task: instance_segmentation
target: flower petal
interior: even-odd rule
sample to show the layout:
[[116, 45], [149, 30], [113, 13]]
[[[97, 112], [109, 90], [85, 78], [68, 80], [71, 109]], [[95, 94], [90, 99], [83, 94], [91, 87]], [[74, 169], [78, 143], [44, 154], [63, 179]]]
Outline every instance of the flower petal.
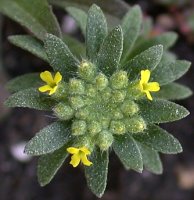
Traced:
[[148, 83], [148, 82], [150, 78], [150, 71], [148, 70], [141, 70], [141, 82], [144, 83]]
[[39, 91], [42, 92], [51, 91], [52, 89], [49, 85], [45, 85], [40, 87], [39, 86]]
[[90, 155], [91, 153], [86, 147], [82, 147], [81, 149], [80, 147], [80, 151], [81, 151], [86, 155]]
[[56, 87], [51, 88], [49, 95], [51, 95], [55, 93], [58, 87], [59, 86], [54, 86]]
[[89, 161], [86, 155], [87, 154], [83, 154], [81, 157], [81, 160], [84, 165], [89, 166], [93, 164], [93, 163]]
[[52, 85], [54, 82], [52, 75], [49, 71], [45, 71], [41, 73], [40, 74], [40, 78], [49, 85]]
[[152, 101], [153, 99], [149, 91], [147, 89], [145, 92], [147, 96], [148, 99]]
[[62, 74], [61, 76], [60, 72], [58, 72], [55, 74], [54, 81], [57, 85], [62, 79]]
[[79, 151], [79, 149], [74, 147], [69, 147], [68, 149], [67, 147], [67, 152], [71, 154], [77, 154]]
[[71, 156], [71, 160], [70, 164], [74, 167], [77, 167], [79, 164], [81, 159], [80, 158], [79, 154], [75, 154]]
[[146, 83], [146, 88], [145, 89], [149, 91], [156, 92], [160, 90], [160, 87], [158, 82], [151, 82], [147, 84]]

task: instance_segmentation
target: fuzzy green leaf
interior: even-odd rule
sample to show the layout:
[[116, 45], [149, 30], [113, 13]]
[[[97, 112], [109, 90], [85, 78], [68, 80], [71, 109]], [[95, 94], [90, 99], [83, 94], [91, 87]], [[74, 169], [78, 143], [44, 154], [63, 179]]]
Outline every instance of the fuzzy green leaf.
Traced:
[[25, 153], [36, 156], [39, 155], [47, 154], [55, 151], [56, 150], [57, 150], [67, 143], [71, 139], [70, 128], [68, 125], [63, 122], [56, 122], [44, 128], [37, 133], [36, 136], [31, 139], [27, 144], [25, 148]]
[[66, 10], [75, 20], [79, 26], [84, 36], [86, 35], [86, 28], [87, 20], [87, 16], [86, 12], [85, 12], [82, 10], [78, 8], [72, 7], [67, 7]]
[[123, 42], [123, 47], [122, 60], [126, 60], [125, 59], [129, 53], [129, 52], [133, 46], [140, 32], [141, 27], [142, 23], [142, 14], [141, 10], [139, 6], [134, 6], [134, 7], [130, 9], [123, 19], [121, 25], [123, 32], [124, 41]]
[[172, 46], [176, 42], [177, 38], [177, 34], [173, 32], [166, 32], [168, 33], [164, 33], [160, 35], [149, 39], [144, 39], [140, 44], [139, 42], [137, 47], [133, 50], [129, 56], [129, 58], [132, 58], [137, 55], [141, 52], [155, 45], [159, 45], [159, 44], [163, 46], [164, 50], [166, 50]]
[[95, 61], [99, 50], [104, 40], [107, 35], [107, 24], [106, 19], [102, 11], [99, 7], [94, 4], [95, 5], [92, 5], [88, 12], [87, 24], [86, 31], [86, 45], [87, 47], [86, 52], [89, 59], [94, 62]]
[[57, 172], [64, 162], [68, 155], [68, 154], [66, 150], [66, 146], [63, 146], [63, 147], [57, 150], [52, 153], [44, 155], [43, 155], [39, 158], [38, 163], [37, 172], [38, 180], [41, 186], [44, 186], [48, 184], [53, 178]]
[[187, 87], [177, 83], [170, 83], [170, 84], [162, 86], [161, 87], [159, 92], [153, 93], [153, 97], [156, 98], [171, 100], [179, 100], [184, 99], [192, 95], [192, 91]]
[[149, 38], [148, 37], [150, 34], [152, 30], [153, 26], [153, 19], [151, 17], [147, 17], [144, 19], [143, 26], [143, 32], [142, 33], [145, 38]]
[[9, 81], [6, 86], [9, 91], [12, 92], [18, 92], [18, 91], [30, 88], [37, 88], [41, 86], [42, 82], [38, 73], [31, 73], [23, 75], [22, 75], [15, 78]]
[[122, 135], [124, 136], [119, 136], [115, 137], [115, 140], [113, 144], [113, 148], [115, 152], [127, 170], [128, 169], [134, 169], [135, 171], [142, 172], [143, 168], [142, 154], [141, 156], [141, 154], [138, 146], [134, 139], [129, 135]]
[[138, 101], [138, 103], [140, 110], [141, 115], [144, 119], [146, 121], [149, 123], [162, 123], [174, 121], [179, 120], [185, 117], [189, 114], [189, 111], [185, 108], [184, 107], [169, 101], [160, 99], [156, 99], [152, 101], [148, 100], [142, 100]]
[[140, 151], [142, 155], [143, 162], [145, 169], [146, 169], [151, 172], [155, 174], [162, 174], [163, 170], [162, 164], [159, 156], [158, 152], [157, 152], [154, 150], [139, 142], [136, 144], [138, 144]]
[[86, 50], [84, 44], [79, 41], [68, 35], [63, 35], [63, 40], [65, 43], [69, 48], [73, 55], [74, 55], [78, 58], [82, 59], [83, 58], [87, 56], [85, 56], [86, 54]]
[[78, 61], [73, 55], [65, 43], [59, 38], [53, 35], [49, 34], [48, 33], [44, 42], [46, 51], [50, 65], [53, 67], [54, 71], [59, 71], [62, 75], [64, 80], [68, 80], [70, 76], [71, 76], [77, 71]]
[[38, 57], [47, 62], [47, 56], [44, 48], [42, 43], [34, 37], [26, 35], [13, 35], [15, 36], [10, 36], [8, 39], [11, 43], [29, 52]]
[[106, 187], [107, 181], [108, 167], [109, 159], [108, 155], [108, 151], [101, 152], [99, 149], [97, 149], [93, 151], [90, 158], [89, 158], [93, 164], [89, 167], [85, 167], [85, 174], [88, 186], [95, 195], [100, 198], [104, 193]]
[[163, 49], [162, 45], [158, 45], [151, 47], [138, 55], [134, 58], [130, 60], [124, 65], [124, 69], [128, 71], [130, 75], [130, 79], [134, 79], [138, 77], [136, 76], [139, 76], [141, 70], [143, 70], [148, 69], [152, 71], [159, 63], [161, 59], [163, 53]]
[[119, 68], [119, 64], [122, 53], [123, 47], [123, 35], [122, 30], [120, 26], [118, 26], [111, 31], [105, 39], [102, 45], [97, 58], [97, 66], [99, 69], [101, 71], [107, 75], [110, 75]]
[[159, 127], [155, 125], [149, 125], [146, 130], [142, 133], [135, 134], [133, 135], [135, 139], [147, 146], [153, 149], [162, 153], [169, 154], [176, 154], [182, 152], [182, 148], [179, 142], [179, 141], [166, 131]]
[[151, 81], [153, 80], [159, 82], [160, 85], [164, 85], [172, 82], [178, 79], [184, 75], [189, 69], [191, 64], [192, 63], [184, 60], [178, 60], [169, 63], [163, 62], [159, 65], [158, 66], [153, 72], [151, 76]]
[[31, 88], [30, 89], [26, 89], [13, 94], [5, 101], [5, 105], [9, 107], [20, 107], [36, 109], [41, 110], [51, 110], [51, 108], [57, 103], [48, 96], [43, 94], [42, 94], [37, 90], [39, 89]]
[[[28, 29], [37, 37], [42, 40], [44, 39], [46, 33], [50, 33], [59, 36], [61, 35], [59, 26], [55, 16], [54, 15], [49, 5], [46, 0], [16, 0], [0, 0], [0, 12], [9, 17]], [[49, 18], [49, 22], [48, 24], [48, 20]]]

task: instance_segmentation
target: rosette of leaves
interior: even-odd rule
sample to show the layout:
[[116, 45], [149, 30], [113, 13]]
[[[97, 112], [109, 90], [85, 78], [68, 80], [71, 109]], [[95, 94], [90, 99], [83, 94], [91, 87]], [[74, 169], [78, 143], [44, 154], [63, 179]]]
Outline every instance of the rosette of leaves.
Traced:
[[[103, 195], [106, 186], [110, 151], [114, 151], [121, 161], [126, 169], [132, 169], [140, 173], [144, 168], [156, 174], [162, 173], [162, 166], [159, 153], [174, 154], [179, 153], [183, 150], [177, 139], [169, 133], [158, 126], [158, 124], [175, 121], [187, 116], [189, 112], [183, 107], [170, 101], [176, 99], [181, 99], [190, 95], [191, 91], [186, 87], [173, 82], [186, 73], [191, 63], [185, 61], [177, 60], [168, 53], [162, 51], [172, 45], [171, 36], [162, 37], [157, 40], [150, 39], [148, 44], [144, 38], [141, 30], [142, 22], [142, 13], [138, 6], [132, 7], [122, 20], [120, 25], [110, 29], [107, 25], [106, 19], [101, 9], [95, 5], [91, 6], [87, 14], [76, 8], [70, 8], [71, 12], [78, 16], [82, 31], [85, 36], [86, 45], [80, 44], [71, 38], [63, 37], [53, 14], [45, 1], [34, 1], [38, 6], [22, 0], [14, 0], [9, 9], [6, 2], [1, 0], [1, 12], [11, 17], [29, 29], [37, 38], [30, 36], [10, 36], [10, 41], [18, 46], [31, 52], [49, 63], [55, 73], [60, 72], [62, 79], [53, 95], [42, 93], [37, 89], [43, 84], [38, 74], [34, 73], [21, 76], [9, 82], [8, 87], [14, 94], [7, 99], [6, 105], [10, 107], [24, 107], [53, 112], [58, 120], [39, 131], [26, 145], [25, 153], [35, 156], [40, 156], [38, 163], [38, 180], [42, 186], [49, 183], [68, 156], [67, 148], [72, 146], [79, 147], [86, 146], [91, 152], [89, 159], [93, 164], [89, 166], [84, 166], [87, 183], [92, 192], [99, 197]], [[148, 70], [151, 74], [150, 80], [158, 82], [161, 88], [158, 92], [153, 94], [153, 101], [149, 100], [139, 88], [141, 79], [140, 74], [144, 70]], [[11, 8], [17, 8], [18, 12], [13, 16], [11, 12]], [[51, 26], [46, 22], [50, 16]], [[24, 20], [25, 13], [28, 18]], [[82, 51], [78, 51], [78, 46]]]

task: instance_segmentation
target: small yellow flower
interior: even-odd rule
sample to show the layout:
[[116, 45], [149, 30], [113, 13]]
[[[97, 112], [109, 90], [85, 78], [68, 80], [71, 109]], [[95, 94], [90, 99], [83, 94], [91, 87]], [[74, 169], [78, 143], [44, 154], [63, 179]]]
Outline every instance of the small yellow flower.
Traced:
[[70, 164], [74, 167], [77, 167], [79, 165], [80, 161], [85, 165], [88, 166], [92, 165], [92, 162], [89, 161], [87, 157], [87, 155], [90, 155], [91, 153], [86, 147], [78, 148], [73, 147], [69, 147], [68, 149], [67, 147], [67, 151], [71, 154], [74, 154], [71, 156], [71, 160]]
[[62, 78], [62, 74], [61, 76], [60, 72], [57, 72], [54, 77], [54, 79], [52, 75], [49, 71], [45, 71], [41, 73], [40, 72], [40, 77], [45, 83], [46, 81], [46, 85], [39, 87], [39, 91], [41, 92], [45, 92], [49, 91], [49, 95], [51, 95], [55, 93], [57, 89], [58, 85], [61, 82]]
[[150, 92], [156, 92], [160, 90], [160, 87], [158, 82], [147, 82], [149, 81], [151, 72], [148, 70], [142, 70], [141, 73], [141, 79], [139, 83], [141, 92], [142, 92], [146, 93], [147, 97], [149, 100], [153, 100], [152, 96], [151, 96]]

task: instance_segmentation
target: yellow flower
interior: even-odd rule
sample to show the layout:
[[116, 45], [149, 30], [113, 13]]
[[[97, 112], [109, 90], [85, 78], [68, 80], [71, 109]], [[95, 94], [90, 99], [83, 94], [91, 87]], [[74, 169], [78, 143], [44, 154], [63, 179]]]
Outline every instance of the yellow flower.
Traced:
[[39, 91], [41, 92], [45, 92], [49, 91], [49, 95], [51, 95], [55, 93], [57, 89], [58, 85], [61, 82], [62, 78], [62, 74], [61, 76], [60, 72], [57, 72], [54, 77], [54, 79], [52, 75], [49, 71], [45, 71], [41, 73], [40, 72], [40, 77], [45, 83], [46, 81], [46, 85], [39, 87]]
[[71, 160], [70, 164], [74, 167], [77, 167], [79, 165], [80, 161], [85, 165], [88, 166], [92, 165], [92, 162], [89, 161], [87, 157], [87, 155], [90, 155], [91, 153], [86, 147], [78, 148], [73, 147], [69, 147], [68, 149], [67, 147], [67, 151], [71, 154], [74, 154], [71, 156]]
[[146, 93], [147, 97], [149, 100], [153, 100], [152, 96], [151, 96], [150, 92], [156, 92], [160, 90], [160, 87], [158, 82], [150, 82], [148, 84], [148, 80], [149, 81], [151, 72], [148, 70], [142, 70], [141, 73], [141, 79], [139, 83], [140, 87], [140, 90], [145, 93]]

